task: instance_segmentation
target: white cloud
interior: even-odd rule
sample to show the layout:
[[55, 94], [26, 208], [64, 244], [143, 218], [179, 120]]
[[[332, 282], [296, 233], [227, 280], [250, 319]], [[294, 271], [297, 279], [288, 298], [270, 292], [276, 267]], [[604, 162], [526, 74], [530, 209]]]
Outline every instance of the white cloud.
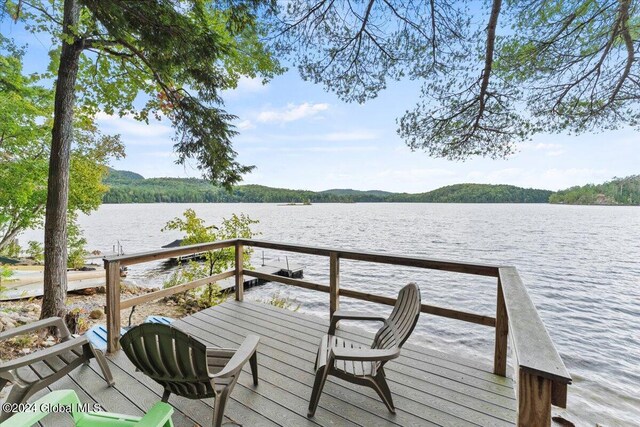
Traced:
[[161, 123], [162, 122], [153, 121], [148, 124], [137, 120], [131, 115], [127, 115], [120, 117], [117, 115], [110, 115], [99, 111], [96, 115], [96, 119], [101, 128], [109, 133], [116, 133], [121, 134], [126, 142], [135, 144], [139, 143], [142, 145], [155, 145], [157, 142], [135, 139], [141, 137], [145, 138], [154, 137], [169, 137], [173, 132], [172, 128]]
[[242, 76], [239, 80], [236, 88], [223, 91], [222, 94], [223, 99], [234, 99], [239, 98], [245, 95], [259, 93], [264, 92], [268, 90], [268, 84], [266, 85], [263, 84], [263, 79], [259, 78], [260, 77], [253, 78]]
[[380, 149], [376, 146], [368, 145], [356, 146], [321, 146], [299, 147], [275, 147], [263, 146], [246, 149], [244, 152], [252, 152], [256, 153], [260, 152], [279, 153], [301, 153], [305, 152], [320, 153], [331, 153], [354, 152], [366, 152], [377, 151]]
[[[298, 143], [307, 142], [344, 142], [371, 141], [379, 139], [381, 135], [376, 132], [367, 130], [356, 130], [352, 131], [326, 133], [306, 134], [262, 134], [259, 136], [242, 135], [236, 139], [236, 142], [251, 143], [270, 144], [282, 142], [294, 142]], [[235, 126], [242, 130], [251, 129], [256, 127], [251, 121], [247, 120]]]
[[552, 157], [557, 157], [562, 155], [566, 152], [564, 150], [560, 149], [561, 150], [552, 151], [548, 151], [546, 154], [547, 156]]
[[559, 169], [555, 168], [553, 169], [548, 169], [542, 173], [541, 179], [548, 183], [548, 188], [557, 190], [566, 188], [577, 185], [584, 185], [588, 183], [593, 183], [597, 184], [612, 178], [614, 174], [613, 172], [607, 169], [579, 168]]
[[373, 140], [378, 138], [378, 135], [374, 132], [366, 130], [354, 130], [356, 131], [341, 132], [337, 132], [325, 134], [321, 134], [316, 136], [316, 140], [333, 141], [352, 141]]
[[172, 158], [176, 157], [176, 154], [172, 151], [155, 151], [153, 152], [149, 152], [148, 155], [153, 157], [162, 158]]
[[521, 145], [521, 151], [536, 151], [543, 152], [546, 156], [551, 157], [558, 157], [562, 155], [566, 152], [565, 148], [562, 144], [552, 143], [525, 143]]
[[300, 120], [306, 118], [315, 116], [329, 108], [329, 104], [325, 103], [317, 103], [313, 104], [307, 103], [303, 103], [298, 105], [292, 104], [288, 104], [286, 108], [277, 110], [268, 110], [260, 112], [257, 117], [257, 121], [264, 123], [285, 123]]
[[497, 184], [512, 183], [513, 181], [521, 179], [525, 173], [525, 171], [519, 168], [505, 168], [503, 169], [493, 170], [488, 172], [478, 171], [472, 171], [467, 174], [467, 182], [478, 183]]
[[236, 124], [237, 129], [242, 130], [247, 130], [255, 128], [255, 125], [249, 120], [244, 120]]
[[457, 174], [451, 170], [440, 168], [411, 168], [409, 169], [389, 169], [378, 172], [376, 176], [380, 178], [390, 178], [394, 180], [418, 180], [438, 178], [455, 176]]

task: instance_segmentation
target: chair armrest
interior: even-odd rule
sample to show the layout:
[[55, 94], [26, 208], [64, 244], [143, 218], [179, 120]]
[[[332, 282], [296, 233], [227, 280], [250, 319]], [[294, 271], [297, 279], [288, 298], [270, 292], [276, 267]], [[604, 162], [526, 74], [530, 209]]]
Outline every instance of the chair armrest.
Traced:
[[161, 427], [166, 426], [167, 421], [169, 421], [174, 411], [173, 407], [167, 403], [162, 402], [158, 402], [134, 425], [137, 427]]
[[32, 332], [53, 326], [58, 328], [60, 335], [63, 340], [67, 339], [70, 335], [67, 327], [63, 320], [59, 317], [51, 317], [49, 318], [40, 320], [11, 329], [0, 334], [0, 341], [5, 340], [20, 335]]
[[376, 314], [370, 313], [363, 313], [338, 310], [333, 313], [328, 333], [330, 335], [335, 335], [335, 331], [337, 324], [340, 320], [372, 321], [377, 321], [384, 322], [387, 320], [384, 316]]
[[389, 349], [358, 349], [336, 348], [332, 348], [331, 352], [329, 357], [337, 360], [360, 361], [385, 361], [397, 358], [400, 354], [400, 348], [395, 348]]
[[239, 371], [241, 370], [244, 365], [255, 352], [257, 348], [260, 338], [255, 335], [248, 335], [224, 368], [216, 374], [209, 376], [212, 378], [223, 378], [235, 375]]
[[50, 357], [58, 355], [88, 343], [86, 336], [78, 336], [80, 337], [73, 338], [43, 350], [40, 350], [13, 360], [0, 364], [0, 372], [4, 372], [16, 369], [25, 366], [30, 365], [36, 362], [41, 361]]

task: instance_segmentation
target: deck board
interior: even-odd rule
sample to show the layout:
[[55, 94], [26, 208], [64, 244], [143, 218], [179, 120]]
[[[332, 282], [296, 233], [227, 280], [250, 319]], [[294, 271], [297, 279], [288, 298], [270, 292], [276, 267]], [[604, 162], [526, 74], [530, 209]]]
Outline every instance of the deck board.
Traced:
[[[247, 366], [231, 396], [226, 412], [226, 421], [232, 420], [247, 426], [423, 426], [515, 425], [515, 401], [512, 380], [492, 375], [489, 368], [475, 362], [412, 344], [406, 345], [400, 358], [388, 363], [385, 368], [398, 413], [391, 415], [374, 391], [330, 377], [325, 387], [315, 418], [307, 419], [306, 412], [314, 376], [313, 364], [319, 338], [326, 333], [328, 320], [277, 308], [262, 303], [228, 301], [223, 304], [176, 321], [174, 326], [188, 332], [209, 345], [236, 348], [250, 332], [261, 336], [258, 354], [260, 384], [254, 387]], [[83, 402], [96, 402], [109, 411], [138, 415], [147, 410], [161, 397], [162, 389], [154, 382], [136, 371], [123, 352], [109, 357], [109, 363], [116, 382], [114, 387], [108, 388], [94, 359], [89, 366], [81, 367], [51, 386], [50, 390], [69, 388], [75, 389]], [[211, 424], [213, 400], [192, 400], [171, 396], [170, 402], [176, 410], [173, 418], [176, 427], [206, 426]], [[338, 334], [355, 341], [370, 344], [371, 335], [355, 328], [341, 327]], [[62, 425], [60, 417], [47, 417], [41, 425]]]

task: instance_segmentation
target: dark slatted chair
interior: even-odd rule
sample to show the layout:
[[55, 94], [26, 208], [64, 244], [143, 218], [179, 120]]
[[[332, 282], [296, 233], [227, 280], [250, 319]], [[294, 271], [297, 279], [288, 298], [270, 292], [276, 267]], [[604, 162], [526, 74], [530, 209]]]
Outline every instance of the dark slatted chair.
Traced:
[[[6, 402], [9, 403], [24, 403], [35, 393], [47, 387], [73, 370], [83, 364], [88, 364], [91, 358], [96, 359], [106, 381], [109, 386], [114, 384], [113, 378], [103, 353], [93, 347], [84, 335], [75, 337], [71, 335], [64, 321], [58, 317], [52, 317], [14, 328], [0, 334], [0, 342], [18, 336], [35, 332], [47, 328], [56, 327], [60, 338], [60, 342], [46, 349], [37, 351], [10, 361], [0, 363], [0, 390], [10, 381], [13, 385]], [[43, 361], [51, 372], [47, 375], [42, 375], [42, 370], [37, 368]], [[0, 417], [0, 421], [4, 421], [11, 416], [11, 412], [3, 411]]]
[[213, 426], [218, 427], [222, 425], [226, 403], [239, 377], [241, 371], [246, 362], [250, 362], [254, 385], [258, 384], [257, 348], [259, 341], [259, 336], [249, 335], [238, 349], [227, 349], [208, 347], [193, 337], [169, 325], [161, 324], [145, 323], [130, 329], [120, 340], [123, 351], [138, 369], [164, 387], [162, 401], [167, 403], [171, 393], [191, 399], [215, 398], [213, 418]]
[[[384, 366], [387, 361], [397, 358], [400, 354], [401, 348], [412, 332], [418, 320], [421, 307], [421, 298], [418, 285], [411, 283], [401, 289], [392, 312], [388, 318], [372, 314], [362, 314], [343, 311], [337, 311], [333, 314], [328, 334], [323, 337], [320, 343], [315, 365], [316, 375], [308, 411], [308, 416], [313, 417], [315, 413], [327, 376], [332, 375], [352, 383], [370, 387], [376, 391], [391, 413], [396, 413], [391, 393], [386, 381]], [[371, 347], [366, 347], [334, 335], [337, 324], [340, 320], [382, 321], [383, 325], [376, 334]]]

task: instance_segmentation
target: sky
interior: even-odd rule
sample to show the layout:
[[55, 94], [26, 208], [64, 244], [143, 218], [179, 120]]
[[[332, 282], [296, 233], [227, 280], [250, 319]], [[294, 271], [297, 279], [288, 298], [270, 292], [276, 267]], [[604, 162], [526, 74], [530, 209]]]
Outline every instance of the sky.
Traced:
[[[232, 140], [240, 163], [257, 166], [253, 172], [245, 176], [243, 184], [257, 184], [285, 188], [315, 190], [346, 188], [416, 193], [428, 191], [447, 185], [463, 183], [509, 184], [518, 186], [556, 190], [588, 183], [599, 183], [617, 176], [626, 176], [640, 173], [640, 137], [637, 131], [630, 129], [575, 136], [563, 135], [536, 135], [530, 142], [519, 144], [517, 153], [506, 159], [473, 158], [463, 162], [432, 158], [422, 151], [412, 152], [397, 134], [397, 119], [417, 104], [420, 82], [393, 82], [375, 99], [362, 104], [344, 102], [320, 86], [302, 80], [294, 68], [265, 85], [258, 79], [243, 78], [235, 90], [223, 92], [224, 110], [238, 117], [235, 123], [240, 134]], [[172, 139], [173, 131], [168, 121], [141, 123], [130, 117], [110, 116], [101, 112], [96, 120], [104, 133], [120, 134], [126, 148], [126, 158], [111, 163], [113, 168], [137, 172], [145, 177], [201, 177], [194, 161], [177, 166]], [[3, 33], [29, 45], [25, 59], [25, 72], [41, 71], [47, 66], [49, 42], [45, 37], [37, 38], [3, 22], [0, 27]]]

